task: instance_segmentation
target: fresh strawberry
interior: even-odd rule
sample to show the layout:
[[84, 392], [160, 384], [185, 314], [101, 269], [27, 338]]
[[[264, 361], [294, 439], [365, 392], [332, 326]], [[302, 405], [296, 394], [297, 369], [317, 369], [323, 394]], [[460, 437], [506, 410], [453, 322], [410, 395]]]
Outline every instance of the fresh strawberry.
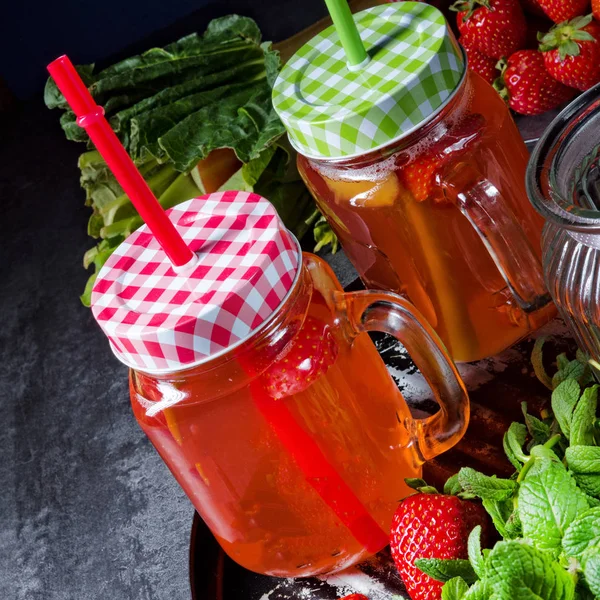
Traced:
[[400, 173], [401, 182], [411, 193], [414, 198], [418, 203], [436, 195], [436, 174], [442, 166], [472, 150], [475, 145], [480, 141], [485, 124], [485, 119], [481, 114], [473, 113], [467, 116], [438, 140], [403, 167]]
[[[546, 70], [542, 54], [536, 50], [521, 50], [510, 56], [507, 62], [501, 60], [503, 64], [501, 80], [504, 84], [504, 88], [499, 89], [501, 96], [506, 96], [510, 107], [516, 112], [525, 115], [534, 115], [541, 114], [556, 107], [570, 99], [574, 96], [575, 90], [564, 85], [553, 78]], [[497, 89], [500, 84], [496, 83]]]
[[451, 7], [453, 11], [458, 11], [457, 20], [457, 25], [462, 37], [466, 36], [480, 52], [492, 58], [500, 58], [511, 54], [517, 50], [524, 47], [526, 34], [526, 21], [521, 7], [518, 0], [458, 0]]
[[578, 17], [572, 20], [555, 26], [541, 39], [540, 50], [543, 54], [545, 66], [550, 75], [562, 83], [582, 91], [585, 91], [600, 81], [600, 23], [595, 22], [591, 14], [584, 17]]
[[595, 19], [599, 21], [600, 21], [600, 0], [592, 0], [591, 4], [592, 8], [592, 12]]
[[493, 84], [498, 75], [496, 68], [497, 60], [489, 57], [477, 50], [468, 40], [461, 37], [459, 41], [463, 46], [467, 55], [469, 68], [478, 74], [489, 83]]
[[337, 345], [329, 326], [312, 317], [307, 317], [302, 326], [282, 356], [278, 357], [262, 375], [262, 380], [266, 390], [273, 399], [280, 399], [290, 395], [299, 393], [307, 388], [334, 363], [337, 355]]
[[341, 600], [369, 600], [367, 597], [362, 594], [356, 593], [342, 597]]
[[541, 16], [545, 15], [544, 11], [541, 6], [538, 0], [521, 0], [521, 4], [526, 14], [532, 15]]
[[590, 0], [536, 0], [546, 15], [556, 23], [561, 23], [579, 16], [585, 15], [589, 10]]
[[468, 554], [467, 545], [468, 536], [476, 525], [482, 525], [482, 543], [486, 545], [489, 527], [489, 518], [486, 512], [479, 504], [453, 496], [434, 493], [418, 493], [403, 500], [395, 513], [392, 524], [390, 545], [393, 558], [399, 573], [412, 600], [439, 600], [443, 584], [433, 579], [418, 569], [414, 563], [417, 558], [466, 559]]

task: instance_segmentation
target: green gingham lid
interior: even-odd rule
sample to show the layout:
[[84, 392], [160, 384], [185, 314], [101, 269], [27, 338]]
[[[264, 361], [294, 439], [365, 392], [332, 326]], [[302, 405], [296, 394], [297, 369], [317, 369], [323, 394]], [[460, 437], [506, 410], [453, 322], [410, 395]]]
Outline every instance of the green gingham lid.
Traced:
[[350, 70], [338, 36], [333, 26], [328, 28], [304, 45], [285, 65], [275, 83], [273, 94], [274, 107], [285, 125], [292, 143], [300, 153], [313, 158], [336, 158], [349, 157], [370, 151], [406, 134], [431, 116], [450, 97], [462, 78], [466, 67], [462, 53], [441, 12], [428, 4], [413, 2], [400, 2], [375, 7], [355, 14], [355, 21], [370, 59], [367, 65], [357, 70]]

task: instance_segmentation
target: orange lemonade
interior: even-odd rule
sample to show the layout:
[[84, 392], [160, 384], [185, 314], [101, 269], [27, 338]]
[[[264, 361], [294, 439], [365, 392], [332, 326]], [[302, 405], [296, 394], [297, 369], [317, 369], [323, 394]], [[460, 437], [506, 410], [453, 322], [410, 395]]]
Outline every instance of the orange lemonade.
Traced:
[[[367, 287], [390, 290], [404, 295], [420, 310], [446, 344], [452, 357], [458, 361], [470, 361], [493, 355], [511, 345], [554, 315], [554, 308], [548, 301], [541, 277], [540, 240], [543, 222], [527, 202], [524, 177], [528, 157], [525, 146], [508, 111], [495, 91], [477, 75], [470, 73], [464, 87], [435, 119], [391, 148], [356, 159], [341, 161], [312, 160], [300, 155], [298, 161], [301, 174]], [[512, 292], [522, 287], [533, 287], [535, 299], [529, 306], [519, 305]], [[521, 260], [517, 254], [517, 237], [524, 242], [521, 247], [530, 260]], [[509, 272], [510, 282], [500, 272], [498, 264]], [[495, 261], [486, 246], [489, 242], [496, 254]], [[475, 225], [484, 233], [483, 238], [476, 230]]]

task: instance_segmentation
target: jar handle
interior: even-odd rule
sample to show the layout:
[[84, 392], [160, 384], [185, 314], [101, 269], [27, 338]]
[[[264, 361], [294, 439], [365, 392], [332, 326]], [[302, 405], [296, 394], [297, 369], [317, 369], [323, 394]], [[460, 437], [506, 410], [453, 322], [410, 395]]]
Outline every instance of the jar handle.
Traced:
[[470, 413], [468, 396], [463, 382], [454, 364], [440, 339], [428, 323], [412, 305], [397, 294], [367, 290], [347, 293], [336, 292], [336, 305], [346, 316], [354, 333], [377, 331], [392, 335], [404, 345], [413, 361], [427, 381], [440, 408], [438, 412], [426, 419], [413, 419], [409, 425], [423, 461], [429, 460], [451, 448], [461, 439], [467, 427]]
[[447, 197], [461, 212], [468, 220], [479, 236], [520, 308], [526, 313], [534, 311], [550, 302], [550, 297], [545, 284], [540, 260], [536, 255], [516, 216], [508, 204], [504, 202], [498, 188], [471, 165], [464, 162], [460, 164], [453, 163], [447, 167], [440, 177], [441, 185]]

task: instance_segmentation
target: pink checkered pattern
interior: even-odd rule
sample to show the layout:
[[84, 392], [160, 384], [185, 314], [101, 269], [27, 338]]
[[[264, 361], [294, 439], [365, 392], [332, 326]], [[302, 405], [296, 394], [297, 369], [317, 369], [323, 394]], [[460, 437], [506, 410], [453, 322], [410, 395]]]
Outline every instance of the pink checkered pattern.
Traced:
[[167, 257], [145, 225], [141, 227], [116, 249], [99, 273], [92, 292], [92, 312], [108, 338], [117, 357], [128, 366], [147, 372], [175, 371], [204, 361], [247, 337], [275, 311], [291, 288], [300, 265], [301, 258], [294, 238], [284, 227], [274, 207], [260, 196], [244, 192], [228, 191], [206, 195], [183, 203], [169, 210], [167, 214], [189, 246], [200, 257], [197, 265], [182, 273], [176, 273]]

